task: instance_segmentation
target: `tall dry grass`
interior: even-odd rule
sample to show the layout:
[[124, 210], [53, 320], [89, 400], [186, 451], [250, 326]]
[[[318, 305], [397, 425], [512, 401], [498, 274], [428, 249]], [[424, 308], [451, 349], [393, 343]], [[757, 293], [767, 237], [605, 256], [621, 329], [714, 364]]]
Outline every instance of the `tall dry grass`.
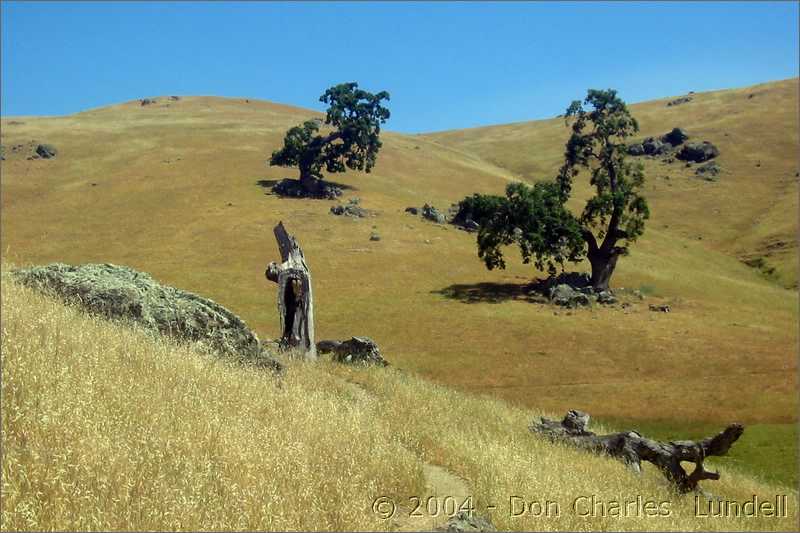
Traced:
[[[723, 499], [743, 501], [755, 495], [765, 499], [789, 493], [788, 518], [696, 518], [693, 497], [674, 494], [661, 475], [646, 467], [642, 477], [629, 473], [617, 462], [552, 445], [531, 436], [526, 428], [535, 413], [491, 399], [460, 393], [393, 369], [366, 369], [288, 362], [287, 375], [279, 382], [265, 373], [235, 367], [187, 346], [182, 347], [148, 336], [145, 332], [92, 318], [2, 278], [2, 530], [65, 530], [383, 530], [397, 526], [397, 520], [383, 520], [370, 509], [373, 499], [384, 495], [398, 504], [398, 513], [408, 512], [409, 497], [424, 494], [423, 463], [441, 465], [465, 480], [477, 510], [490, 515], [500, 529], [729, 530], [794, 530], [797, 525], [797, 493], [786, 488], [764, 485], [722, 467], [723, 479], [705, 486]], [[593, 496], [608, 509], [613, 501], [653, 500], [669, 510], [669, 516], [645, 517], [637, 510], [625, 517], [578, 514], [596, 507], [572, 508], [576, 498]], [[509, 504], [513, 495], [528, 501], [552, 501], [550, 516], [511, 516]]]
[[293, 365], [280, 386], [269, 374], [230, 366], [198, 351], [150, 338], [147, 334], [91, 318], [2, 279], [2, 530], [225, 530], [229, 529], [306, 530], [380, 529], [383, 523], [371, 512], [365, 494], [384, 493], [398, 497], [419, 491], [423, 481], [420, 463], [376, 416], [377, 400], [314, 366]]

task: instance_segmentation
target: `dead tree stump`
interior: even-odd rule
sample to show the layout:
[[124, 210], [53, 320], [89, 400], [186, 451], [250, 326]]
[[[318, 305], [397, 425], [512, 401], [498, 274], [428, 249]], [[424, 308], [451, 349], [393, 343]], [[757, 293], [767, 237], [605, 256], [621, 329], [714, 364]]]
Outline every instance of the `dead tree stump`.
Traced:
[[317, 354], [314, 338], [313, 299], [310, 273], [302, 251], [294, 237], [288, 234], [281, 221], [274, 229], [282, 261], [281, 264], [270, 262], [265, 272], [266, 278], [278, 284], [278, 308], [281, 324], [281, 338], [279, 343], [283, 348], [303, 352], [305, 359], [316, 360]]
[[[586, 430], [590, 418], [588, 414], [571, 409], [562, 421], [541, 418], [539, 422], [534, 421], [529, 428], [534, 433], [542, 435], [554, 442], [560, 442], [595, 453], [608, 455], [617, 458], [638, 473], [641, 472], [641, 461], [647, 461], [656, 465], [679, 492], [686, 493], [699, 490], [698, 482], [705, 479], [716, 480], [720, 478], [719, 473], [705, 470], [703, 463], [706, 457], [725, 455], [733, 444], [743, 434], [744, 428], [741, 424], [732, 424], [716, 436], [697, 441], [685, 441], [663, 442], [647, 439], [635, 431], [622, 432], [599, 436]], [[681, 465], [682, 461], [695, 463], [695, 469], [689, 475]]]

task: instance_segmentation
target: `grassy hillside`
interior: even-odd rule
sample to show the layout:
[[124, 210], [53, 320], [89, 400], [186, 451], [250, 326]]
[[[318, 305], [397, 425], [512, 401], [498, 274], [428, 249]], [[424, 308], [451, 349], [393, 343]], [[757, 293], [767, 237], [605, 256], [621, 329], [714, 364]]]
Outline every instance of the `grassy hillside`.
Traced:
[[[373, 174], [349, 173], [335, 177], [379, 215], [362, 221], [331, 216], [328, 201], [286, 200], [267, 195], [257, 182], [295, 175], [293, 170], [265, 167], [265, 159], [280, 145], [285, 129], [314, 114], [310, 111], [253, 100], [194, 97], [142, 106], [136, 101], [64, 117], [3, 117], [1, 134], [7, 157], [0, 168], [0, 232], [4, 257], [18, 264], [112, 262], [147, 271], [160, 281], [208, 296], [239, 313], [263, 338], [279, 335], [274, 286], [263, 278], [264, 267], [279, 256], [271, 230], [280, 219], [300, 241], [313, 274], [317, 339], [370, 335], [395, 367], [457, 389], [502, 399], [516, 406], [558, 412], [577, 407], [597, 417], [653, 422], [688, 430], [708, 424], [795, 424], [797, 417], [798, 296], [743, 264], [737, 255], [755, 250], [771, 236], [793, 243], [797, 224], [796, 155], [797, 139], [797, 80], [752, 89], [697, 95], [692, 103], [666, 108], [663, 100], [632, 107], [646, 136], [679, 126], [720, 145], [725, 173], [717, 183], [695, 181], [683, 169], [651, 169], [649, 187], [653, 216], [645, 236], [620, 263], [612, 285], [644, 290], [649, 298], [629, 309], [601, 308], [563, 312], [528, 300], [523, 286], [540, 273], [511, 259], [507, 272], [487, 272], [476, 256], [474, 236], [403, 213], [405, 207], [429, 202], [442, 208], [472, 192], [501, 192], [509, 179], [545, 176], [556, 166], [566, 133], [563, 122], [549, 121], [428, 136], [387, 134]], [[52, 143], [60, 151], [56, 159], [32, 160], [7, 148], [32, 141]], [[770, 265], [797, 260], [793, 245], [767, 259]], [[648, 303], [670, 303], [674, 312], [661, 315], [648, 311]], [[791, 269], [780, 267], [783, 283], [792, 284]], [[370, 232], [378, 230], [383, 240], [370, 242]], [[658, 176], [675, 171], [668, 181]]]
[[[798, 492], [778, 485], [762, 483], [737, 471], [731, 457], [706, 462], [722, 472], [722, 480], [705, 485], [725, 501], [774, 500], [777, 495], [788, 495], [788, 517], [726, 518], [697, 516], [694, 496], [676, 496], [656, 469], [645, 466], [643, 476], [634, 475], [615, 461], [548, 444], [525, 429], [537, 411], [515, 407], [495, 399], [455, 392], [395, 368], [345, 368], [328, 363], [306, 364], [291, 360], [280, 384], [268, 373], [235, 367], [192, 349], [152, 338], [144, 332], [91, 318], [2, 278], [2, 423], [3, 449], [0, 526], [4, 530], [419, 530], [443, 523], [435, 511], [410, 518], [409, 497], [470, 497], [478, 510], [496, 505], [489, 513], [498, 528], [521, 530], [793, 530], [797, 522]], [[548, 516], [511, 513], [511, 496], [547, 503]], [[382, 496], [398, 504], [393, 517], [384, 519], [373, 511], [373, 502]], [[663, 514], [647, 517], [637, 506], [637, 496]], [[628, 509], [622, 518], [610, 510], [614, 501]]]
[[[709, 140], [719, 147], [721, 154], [718, 159], [724, 170], [717, 184], [694, 178], [694, 168], [686, 168], [680, 161], [668, 165], [652, 160], [645, 165], [648, 182], [646, 190], [653, 214], [649, 227], [669, 228], [670, 233], [690, 239], [700, 239], [711, 249], [725, 252], [745, 260], [762, 259], [765, 266], [776, 270], [775, 280], [787, 287], [797, 287], [798, 173], [798, 148], [800, 141], [798, 114], [798, 78], [738, 89], [692, 94], [690, 103], [668, 106], [673, 97], [632, 105], [630, 110], [640, 123], [641, 137], [662, 135], [675, 127], [686, 128], [693, 140]], [[509, 170], [511, 174], [525, 180], [552, 179], [563, 160], [563, 146], [569, 134], [562, 118], [429, 134], [426, 138], [483, 158]], [[587, 193], [586, 184], [579, 192]]]

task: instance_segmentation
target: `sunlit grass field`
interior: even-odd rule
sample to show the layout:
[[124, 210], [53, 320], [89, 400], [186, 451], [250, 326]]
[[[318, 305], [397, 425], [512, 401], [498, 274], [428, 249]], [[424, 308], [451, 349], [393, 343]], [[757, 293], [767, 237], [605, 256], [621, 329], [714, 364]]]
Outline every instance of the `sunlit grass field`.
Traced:
[[[290, 359], [284, 378], [227, 363], [190, 346], [177, 346], [136, 329], [92, 318], [2, 277], [2, 511], [0, 526], [4, 530], [265, 530], [350, 530], [425, 529], [429, 519], [408, 519], [410, 497], [425, 497], [425, 466], [435, 465], [462, 479], [473, 506], [502, 529], [633, 530], [794, 530], [797, 522], [797, 492], [782, 485], [764, 483], [738, 471], [726, 457], [708, 462], [723, 473], [720, 482], [706, 482], [705, 489], [728, 502], [788, 495], [787, 517], [736, 518], [698, 517], [694, 495], [678, 496], [653, 467], [637, 477], [617, 462], [548, 444], [528, 433], [527, 424], [541, 412], [512, 406], [497, 399], [464, 394], [396, 369], [339, 367], [328, 362], [305, 364]], [[662, 514], [649, 517], [633, 503], [622, 517], [610, 510], [613, 502], [634, 502], [653, 501]], [[385, 496], [398, 504], [394, 517], [386, 519], [372, 510], [373, 500]], [[545, 514], [530, 502], [544, 502]], [[527, 512], [520, 512], [522, 500], [528, 502]]]
[[[32, 160], [9, 152], [0, 166], [0, 237], [3, 259], [18, 264], [113, 262], [148, 272], [159, 281], [212, 298], [240, 315], [264, 339], [279, 335], [274, 289], [262, 276], [266, 264], [279, 256], [271, 230], [280, 219], [300, 241], [313, 275], [317, 339], [371, 336], [393, 366], [385, 372], [290, 364], [289, 387], [265, 386], [264, 379], [189, 354], [189, 349], [130, 341], [140, 356], [116, 361], [127, 348], [109, 342], [121, 332], [92, 341], [82, 328], [18, 325], [16, 338], [3, 332], [3, 347], [43, 343], [69, 342], [80, 364], [47, 351], [23, 386], [3, 391], [3, 420], [6, 425], [6, 399], [49, 382], [90, 401], [120, 389], [136, 402], [116, 402], [113, 409], [140, 409], [104, 422], [89, 422], [47, 442], [96, 442], [97, 464], [116, 465], [135, 441], [157, 433], [186, 453], [201, 453], [199, 426], [181, 430], [189, 420], [215, 427], [194, 412], [147, 419], [148, 397], [179, 405], [168, 382], [190, 375], [182, 365], [198, 367], [221, 389], [196, 409], [233, 417], [223, 446], [227, 466], [213, 466], [207, 476], [229, 476], [231, 488], [247, 485], [225, 469], [244, 464], [270, 487], [234, 497], [242, 506], [240, 527], [215, 517], [199, 478], [186, 477], [186, 486], [165, 481], [151, 496], [162, 505], [110, 490], [110, 504], [139, 509], [137, 518], [117, 518], [141, 527], [224, 528], [390, 528], [366, 511], [365, 486], [400, 497], [423, 489], [426, 464], [444, 465], [469, 481], [475, 494], [487, 499], [508, 490], [543, 491], [547, 481], [568, 475], [537, 467], [494, 472], [499, 460], [530, 464], [529, 452], [540, 450], [525, 429], [534, 410], [560, 415], [575, 407], [619, 429], [637, 427], [663, 439], [701, 436], [737, 421], [751, 427], [722, 466], [744, 474], [738, 486], [727, 473], [714, 491], [767, 486], [754, 483], [796, 484], [798, 309], [797, 270], [797, 78], [748, 88], [697, 94], [689, 105], [666, 107], [667, 99], [630, 106], [645, 135], [659, 135], [677, 125], [721, 148], [719, 182], [698, 181], [690, 168], [647, 161], [647, 187], [652, 213], [644, 236], [619, 263], [611, 286], [640, 290], [647, 298], [628, 309], [599, 307], [568, 312], [530, 301], [523, 287], [542, 274], [517, 261], [517, 250], [509, 250], [508, 271], [487, 271], [477, 257], [474, 235], [405, 214], [405, 207], [431, 203], [441, 209], [473, 192], [501, 194], [508, 181], [547, 179], [560, 162], [568, 130], [560, 119], [426, 135], [381, 134], [384, 144], [373, 172], [332, 176], [378, 216], [359, 220], [331, 216], [333, 202], [281, 199], [266, 194], [259, 182], [295, 175], [295, 170], [266, 167], [265, 160], [280, 144], [286, 129], [314, 115], [312, 111], [260, 101], [231, 98], [187, 97], [143, 107], [134, 101], [63, 117], [2, 117], [0, 136], [5, 147], [33, 141], [55, 144], [60, 154], [53, 160]], [[290, 428], [293, 394], [313, 401], [290, 431], [267, 429], [258, 439], [288, 446], [296, 434], [308, 431], [307, 448], [287, 450], [287, 464], [324, 468], [322, 456], [352, 448], [349, 436], [334, 436], [340, 410], [358, 434], [375, 423], [375, 461], [393, 473], [376, 475], [372, 460], [336, 458], [335, 469], [355, 472], [330, 491], [352, 502], [335, 516], [297, 507], [269, 513], [254, 503], [288, 479], [318, 480], [294, 484], [296, 490], [330, 478], [330, 472], [280, 470], [270, 448], [244, 442], [234, 451], [226, 445], [249, 438], [253, 417], [237, 426], [231, 402]], [[495, 523], [505, 528], [628, 528], [612, 523], [510, 521], [498, 516]], [[36, 495], [4, 492], [37, 517], [43, 527], [73, 528], [67, 518], [41, 520], [58, 506], [36, 507]], [[611, 491], [635, 495], [640, 486], [612, 465], [600, 475]], [[55, 456], [42, 439], [37, 456], [49, 462], [44, 480], [78, 462]], [[673, 517], [677, 522], [630, 525], [654, 529], [716, 527]], [[145, 365], [134, 376], [118, 367], [80, 373], [83, 363]], [[67, 419], [68, 402], [57, 399], [48, 404], [63, 416], [42, 415], [48, 428]], [[769, 277], [741, 260], [760, 256], [776, 273]], [[185, 509], [184, 520], [153, 510], [159, 506]], [[74, 528], [119, 528], [109, 518]], [[138, 417], [162, 429], [146, 432], [131, 421]], [[649, 312], [650, 303], [671, 305], [670, 314]], [[102, 416], [102, 408], [83, 406], [80, 416]], [[308, 428], [311, 411], [331, 421]], [[3, 298], [4, 329], [15, 311]], [[579, 176], [576, 197], [587, 194], [587, 180]], [[176, 377], [145, 386], [143, 379], [161, 379], [161, 370]], [[114, 426], [129, 444], [108, 441]], [[69, 486], [75, 502], [89, 489]], [[582, 457], [600, 470], [606, 462]], [[656, 475], [648, 491], [662, 490]], [[241, 399], [223, 382], [243, 389]]]

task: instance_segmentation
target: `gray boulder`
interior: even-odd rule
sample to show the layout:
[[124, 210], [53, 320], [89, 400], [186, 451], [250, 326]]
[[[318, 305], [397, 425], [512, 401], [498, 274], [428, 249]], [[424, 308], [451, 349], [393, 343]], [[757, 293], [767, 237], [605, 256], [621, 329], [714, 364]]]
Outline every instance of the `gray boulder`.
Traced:
[[670, 150], [672, 146], [658, 139], [650, 137], [643, 141], [642, 145], [645, 155], [660, 155]]
[[722, 169], [719, 164], [715, 161], [711, 161], [696, 168], [695, 175], [709, 181], [716, 181]]
[[426, 203], [422, 209], [422, 216], [427, 219], [440, 224], [444, 224], [446, 222], [446, 218], [444, 214], [443, 214], [434, 207]]
[[183, 290], [159, 284], [150, 275], [127, 267], [110, 264], [87, 264], [75, 266], [56, 263], [50, 265], [12, 271], [13, 277], [24, 285], [56, 296], [93, 314], [110, 319], [132, 322], [153, 333], [169, 336], [180, 341], [199, 342], [219, 354], [275, 371], [281, 371], [282, 365], [262, 349], [257, 337], [238, 316], [213, 301]]
[[413, 215], [418, 215], [419, 213], [419, 209], [416, 207], [407, 207], [405, 210], [406, 213], [409, 213]]
[[703, 162], [719, 156], [719, 151], [717, 147], [708, 141], [704, 141], [700, 143], [686, 143], [677, 155], [677, 158], [689, 162]]
[[627, 151], [629, 155], [634, 156], [641, 156], [645, 154], [645, 151], [642, 143], [635, 143], [628, 146]]
[[678, 127], [672, 129], [669, 133], [665, 134], [661, 139], [665, 142], [670, 144], [673, 146], [677, 146], [681, 144], [687, 140], [690, 136], [681, 128], [676, 128]]
[[444, 525], [439, 527], [437, 531], [444, 531], [454, 533], [472, 533], [493, 532], [497, 531], [490, 519], [481, 516], [473, 512], [459, 511], [447, 521]]
[[670, 107], [687, 103], [691, 101], [692, 101], [692, 97], [688, 96], [683, 96], [685, 97], [680, 97], [671, 101], [667, 103], [667, 106]]
[[360, 198], [355, 197], [348, 200], [347, 204], [340, 204], [330, 208], [331, 213], [338, 216], [347, 216], [355, 218], [363, 218], [369, 216], [372, 212], [359, 206]]
[[588, 294], [586, 294], [566, 284], [560, 284], [550, 289], [549, 297], [552, 303], [564, 307], [573, 308], [581, 306], [587, 306], [591, 305], [591, 300]]
[[367, 365], [374, 364], [387, 367], [389, 363], [383, 358], [377, 345], [373, 340], [367, 337], [354, 337], [346, 341], [325, 340], [317, 343], [316, 345], [318, 353], [331, 353], [334, 360], [340, 363], [353, 364], [362, 364]]
[[370, 236], [370, 241], [380, 241], [381, 239], [381, 238], [380, 234], [376, 232], [372, 232]]
[[602, 291], [597, 294], [597, 302], [601, 304], [609, 305], [617, 303], [617, 299], [616, 298], [611, 291]]
[[285, 178], [274, 185], [270, 190], [275, 194], [281, 197], [325, 199], [333, 200], [341, 196], [343, 192], [341, 188], [329, 182], [321, 181], [316, 190], [310, 191], [305, 188], [298, 179]]
[[462, 227], [465, 231], [472, 232], [477, 231], [480, 229], [480, 225], [475, 221], [470, 218], [467, 218]]
[[57, 153], [57, 149], [53, 145], [47, 144], [39, 144], [36, 148], [35, 153], [40, 157], [46, 159], [56, 157]]
[[145, 98], [140, 100], [140, 104], [141, 106], [145, 106], [154, 104], [158, 101], [157, 100], [153, 98], [154, 99], [149, 98]]

